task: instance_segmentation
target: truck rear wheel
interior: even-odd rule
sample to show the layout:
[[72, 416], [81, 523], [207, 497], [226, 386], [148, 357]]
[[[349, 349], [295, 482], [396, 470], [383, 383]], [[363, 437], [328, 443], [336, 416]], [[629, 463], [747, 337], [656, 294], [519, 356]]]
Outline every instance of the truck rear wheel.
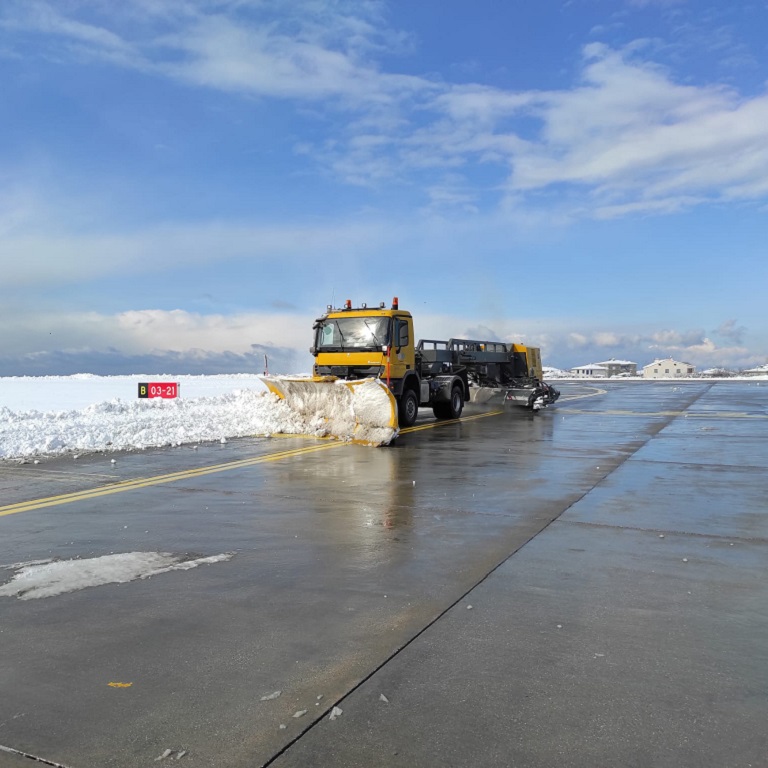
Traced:
[[419, 400], [416, 393], [413, 389], [406, 389], [402, 394], [399, 400], [398, 407], [398, 416], [399, 426], [403, 428], [412, 426], [415, 422], [418, 414]]
[[433, 407], [433, 411], [436, 418], [441, 419], [458, 419], [461, 415], [464, 403], [464, 397], [463, 392], [460, 386], [457, 384], [452, 387], [450, 399], [446, 402], [436, 403]]

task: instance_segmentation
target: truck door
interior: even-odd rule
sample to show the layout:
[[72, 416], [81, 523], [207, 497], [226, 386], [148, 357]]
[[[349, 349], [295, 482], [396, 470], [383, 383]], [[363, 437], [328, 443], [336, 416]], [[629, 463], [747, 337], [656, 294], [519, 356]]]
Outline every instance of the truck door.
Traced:
[[403, 316], [395, 316], [392, 341], [392, 349], [390, 359], [390, 375], [392, 379], [402, 379], [407, 372], [415, 370], [415, 349], [412, 318]]

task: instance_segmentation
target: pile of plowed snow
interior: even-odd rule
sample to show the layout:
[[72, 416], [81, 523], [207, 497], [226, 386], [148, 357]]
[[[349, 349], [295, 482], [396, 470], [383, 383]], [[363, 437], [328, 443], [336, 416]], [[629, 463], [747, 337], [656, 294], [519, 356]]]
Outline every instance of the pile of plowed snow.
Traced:
[[137, 449], [278, 433], [300, 434], [308, 432], [308, 425], [275, 396], [268, 393], [242, 390], [227, 395], [193, 400], [142, 400], [128, 403], [118, 400], [93, 404], [81, 410], [16, 413], [4, 407], [0, 408], [0, 459], [72, 452]]
[[[360, 431], [354, 414], [334, 413], [331, 421], [316, 413], [301, 413], [270, 393], [256, 377], [179, 377], [181, 397], [174, 399], [124, 399], [137, 392], [136, 383], [141, 380], [154, 381], [160, 377], [104, 377], [81, 375], [73, 377], [39, 377], [0, 378], [0, 459], [19, 459], [73, 453], [131, 450], [281, 433], [336, 437], [343, 440], [360, 439]], [[389, 442], [394, 433], [390, 429], [387, 434], [375, 432], [370, 435], [372, 443]], [[123, 397], [109, 397], [118, 391]], [[194, 396], [214, 391], [210, 396]]]

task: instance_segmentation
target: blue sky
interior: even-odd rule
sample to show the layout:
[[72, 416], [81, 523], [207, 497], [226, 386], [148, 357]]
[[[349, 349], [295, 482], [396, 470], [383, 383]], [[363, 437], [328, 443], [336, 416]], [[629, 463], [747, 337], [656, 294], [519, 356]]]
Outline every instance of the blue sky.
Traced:
[[0, 316], [0, 375], [127, 372], [208, 373], [261, 370], [266, 351], [276, 372], [308, 371], [312, 321], [331, 301], [376, 302], [398, 296], [424, 338], [477, 336], [541, 345], [545, 364], [567, 367], [614, 358], [628, 358], [642, 365], [665, 355], [706, 366], [748, 367], [768, 360], [766, 289], [768, 285], [768, 3], [676, 0], [568, 0], [564, 2], [271, 0], [4, 0], [0, 9]]

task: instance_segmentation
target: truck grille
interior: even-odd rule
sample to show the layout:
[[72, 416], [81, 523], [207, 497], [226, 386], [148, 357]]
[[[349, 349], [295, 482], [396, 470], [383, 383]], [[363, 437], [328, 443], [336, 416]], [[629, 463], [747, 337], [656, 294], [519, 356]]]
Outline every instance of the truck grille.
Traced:
[[347, 366], [317, 366], [315, 370], [318, 375], [332, 375], [340, 378], [349, 379], [360, 379], [370, 377], [379, 377], [382, 373], [382, 368], [379, 366], [367, 366], [363, 367]]

